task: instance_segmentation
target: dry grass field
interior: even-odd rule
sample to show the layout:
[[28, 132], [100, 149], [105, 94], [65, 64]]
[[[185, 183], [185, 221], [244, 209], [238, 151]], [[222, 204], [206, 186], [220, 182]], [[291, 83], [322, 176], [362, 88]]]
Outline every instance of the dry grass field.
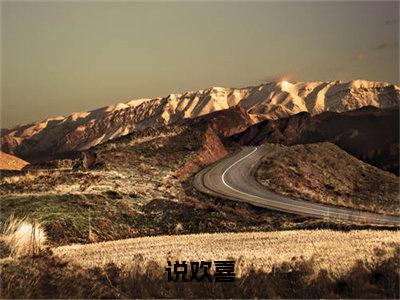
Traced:
[[[0, 298], [213, 298], [399, 298], [399, 287], [398, 274], [400, 259], [399, 235], [397, 231], [379, 230], [355, 230], [346, 232], [327, 230], [306, 230], [271, 232], [228, 233], [146, 237], [82, 245], [72, 245], [46, 249], [45, 233], [41, 225], [34, 220], [10, 218], [7, 226], [1, 237], [3, 250], [10, 250], [11, 257], [0, 259]], [[168, 282], [165, 269], [167, 261], [188, 261], [188, 272], [191, 268], [189, 262], [198, 261], [235, 260], [235, 281], [227, 283], [202, 281]], [[215, 274], [216, 270], [212, 267], [210, 273]]]
[[[399, 299], [399, 289], [398, 271], [400, 266], [400, 251], [397, 233], [384, 231], [355, 231], [347, 233], [325, 231], [307, 231], [271, 233], [211, 234], [170, 237], [143, 238], [81, 246], [72, 246], [55, 249], [53, 255], [51, 251], [44, 252], [39, 255], [11, 260], [1, 260], [0, 282], [2, 286], [0, 293], [0, 298], [82, 298], [86, 299], [143, 298], [226, 299], [239, 298], [277, 298], [290, 299], [350, 298], [361, 299], [380, 298]], [[194, 259], [196, 262], [203, 258], [209, 260], [227, 257], [234, 258], [238, 255], [235, 280], [231, 282], [188, 281], [168, 282], [166, 274], [166, 258]], [[324, 268], [327, 260], [331, 260], [328, 268]], [[127, 265], [117, 265], [111, 262], [123, 263]]]
[[[169, 236], [147, 237], [106, 242], [84, 245], [76, 245], [64, 246], [53, 249], [54, 254], [65, 260], [88, 268], [93, 267], [104, 266], [109, 263], [113, 263], [119, 266], [129, 266], [134, 260], [139, 258], [144, 264], [153, 260], [161, 265], [166, 265], [167, 259], [173, 260], [177, 259], [190, 261], [227, 259], [231, 258], [235, 259], [240, 270], [244, 272], [250, 268], [258, 269], [269, 272], [274, 265], [295, 259], [309, 259], [313, 258], [317, 267], [327, 269], [334, 273], [339, 273], [347, 271], [354, 265], [357, 260], [367, 260], [373, 257], [377, 248], [388, 249], [400, 243], [400, 237], [397, 231], [382, 231], [360, 230], [345, 232], [326, 230], [299, 230], [295, 231], [209, 234], [200, 234]], [[393, 253], [389, 250], [388, 255]]]

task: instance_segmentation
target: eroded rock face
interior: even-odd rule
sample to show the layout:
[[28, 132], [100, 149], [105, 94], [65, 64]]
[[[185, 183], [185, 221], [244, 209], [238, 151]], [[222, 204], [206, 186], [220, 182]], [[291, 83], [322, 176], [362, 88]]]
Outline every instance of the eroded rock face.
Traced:
[[259, 145], [267, 142], [272, 143], [279, 143], [288, 145], [316, 143], [317, 142], [330, 142], [335, 144], [344, 150], [357, 158], [382, 169], [399, 175], [399, 107], [384, 109], [378, 109], [374, 107], [365, 107], [360, 109], [341, 113], [327, 112], [314, 116], [308, 113], [302, 113], [286, 118], [271, 121], [267, 120], [251, 126], [241, 133], [232, 136], [228, 139], [229, 143], [235, 143], [241, 145]]
[[104, 167], [104, 163], [99, 159], [96, 152], [94, 151], [89, 150], [87, 151], [82, 152], [82, 156], [77, 161], [73, 168], [78, 170], [90, 170], [98, 168]]
[[178, 171], [176, 175], [183, 180], [203, 167], [224, 157], [229, 153], [223, 142], [228, 136], [241, 132], [254, 123], [251, 117], [243, 107], [235, 107], [233, 108], [227, 109], [215, 112], [183, 122], [187, 126], [191, 126], [197, 130], [202, 132], [203, 139], [199, 153], [182, 168]]
[[[307, 112], [313, 115], [326, 111], [342, 112], [370, 105], [383, 108], [397, 106], [400, 100], [400, 91], [399, 87], [383, 82], [374, 82], [362, 80], [358, 80], [345, 83], [340, 81], [324, 82], [302, 82], [294, 84], [285, 81], [268, 83], [253, 87], [241, 88], [225, 88], [217, 87], [180, 94], [172, 94], [162, 98], [133, 100], [125, 103], [120, 103], [88, 112], [73, 113], [69, 116], [52, 118], [39, 122], [8, 129], [2, 129], [1, 136], [1, 151], [29, 160], [52, 158], [63, 153], [86, 150], [94, 146], [115, 138], [152, 126], [161, 126], [199, 117], [218, 111], [238, 106], [242, 107], [248, 114], [253, 122], [257, 122], [267, 119], [276, 119], [303, 112]], [[226, 122], [232, 122], [227, 116]]]

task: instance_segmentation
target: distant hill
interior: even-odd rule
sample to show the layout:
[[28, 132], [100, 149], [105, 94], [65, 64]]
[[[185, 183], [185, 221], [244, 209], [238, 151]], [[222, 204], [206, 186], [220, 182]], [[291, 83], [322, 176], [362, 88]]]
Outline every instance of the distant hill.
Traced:
[[358, 160], [333, 144], [324, 142], [320, 143], [286, 146], [274, 144], [269, 144], [265, 146], [268, 150], [262, 160], [261, 164], [256, 173], [257, 180], [269, 190], [295, 198], [306, 199], [310, 201], [336, 206], [347, 207], [353, 209], [400, 216], [400, 209], [398, 198], [399, 190], [398, 177], [393, 174], [389, 173]]

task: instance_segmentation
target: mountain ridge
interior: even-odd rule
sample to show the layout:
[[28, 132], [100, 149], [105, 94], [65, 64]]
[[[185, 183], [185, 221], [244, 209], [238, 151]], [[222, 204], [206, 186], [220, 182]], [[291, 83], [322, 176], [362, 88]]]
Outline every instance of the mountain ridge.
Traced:
[[348, 82], [336, 81], [325, 82], [321, 81], [292, 83], [286, 81], [270, 82], [256, 86], [243, 88], [232, 88], [214, 87], [203, 90], [185, 92], [152, 99], [144, 98], [121, 103], [117, 103], [88, 112], [77, 112], [64, 117], [49, 118], [42, 121], [1, 130], [1, 151], [26, 159], [46, 155], [53, 155], [70, 151], [82, 151], [112, 139], [152, 126], [161, 126], [175, 123], [182, 120], [191, 119], [217, 111], [238, 106], [243, 107], [248, 113], [254, 123], [269, 119], [276, 119], [306, 111], [313, 115], [326, 111], [340, 112], [359, 108], [364, 106], [389, 107], [397, 106], [400, 101], [400, 88], [390, 83], [361, 80], [356, 80]]

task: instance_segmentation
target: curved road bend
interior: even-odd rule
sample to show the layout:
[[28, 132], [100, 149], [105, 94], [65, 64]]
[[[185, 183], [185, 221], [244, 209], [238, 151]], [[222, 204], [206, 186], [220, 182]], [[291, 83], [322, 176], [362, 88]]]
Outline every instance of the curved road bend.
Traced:
[[263, 146], [257, 147], [246, 147], [241, 151], [232, 156], [221, 160], [214, 164], [207, 167], [195, 175], [193, 184], [196, 189], [204, 193], [215, 196], [249, 203], [256, 206], [285, 212], [326, 219], [333, 219], [342, 221], [382, 225], [400, 225], [400, 218], [395, 216], [390, 216], [365, 212], [346, 208], [341, 208], [290, 198], [270, 192], [257, 181], [254, 176], [257, 168], [261, 162], [261, 158], [266, 154], [265, 150]]

